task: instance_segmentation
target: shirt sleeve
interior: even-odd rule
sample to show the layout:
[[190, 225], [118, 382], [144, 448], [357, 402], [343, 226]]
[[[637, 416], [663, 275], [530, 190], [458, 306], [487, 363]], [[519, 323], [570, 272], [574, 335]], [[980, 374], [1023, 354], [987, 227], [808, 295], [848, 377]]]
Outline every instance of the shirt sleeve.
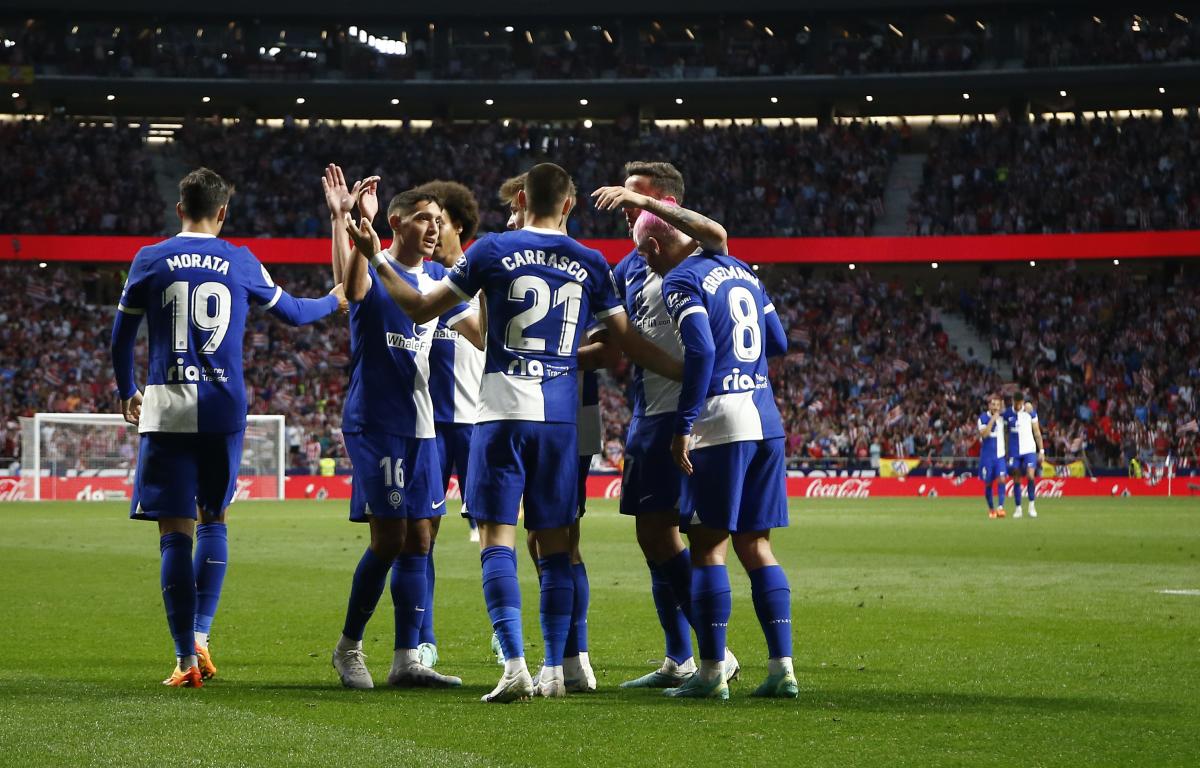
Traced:
[[130, 315], [144, 315], [147, 305], [147, 296], [151, 274], [150, 261], [143, 255], [145, 250], [139, 250], [133, 261], [117, 307], [118, 311]]
[[696, 288], [677, 274], [670, 274], [664, 281], [662, 290], [668, 312], [679, 330], [684, 351], [683, 372], [675, 429], [676, 435], [690, 435], [705, 401], [715, 362], [716, 350], [706, 309]]
[[787, 350], [787, 334], [778, 313], [764, 290], [763, 296], [765, 304], [764, 308], [766, 335], [765, 351], [767, 357], [773, 357], [785, 354]]
[[244, 272], [244, 280], [246, 289], [251, 301], [269, 310], [273, 308], [283, 295], [283, 289], [275, 284], [266, 267], [262, 265], [249, 249], [243, 249], [248, 259]]
[[486, 269], [493, 251], [494, 238], [489, 235], [485, 235], [474, 242], [466, 252], [448, 272], [443, 281], [466, 303], [481, 290]]
[[586, 282], [586, 289], [589, 293], [589, 305], [591, 313], [597, 321], [602, 321], [611, 316], [625, 312], [624, 305], [620, 297], [616, 280], [604, 257], [598, 251], [594, 251], [596, 266], [589, 270], [588, 278]]
[[702, 314], [704, 319], [707, 323], [707, 312], [697, 288], [673, 273], [664, 280], [662, 290], [667, 311], [678, 328], [682, 329], [682, 322], [685, 318], [697, 314]]

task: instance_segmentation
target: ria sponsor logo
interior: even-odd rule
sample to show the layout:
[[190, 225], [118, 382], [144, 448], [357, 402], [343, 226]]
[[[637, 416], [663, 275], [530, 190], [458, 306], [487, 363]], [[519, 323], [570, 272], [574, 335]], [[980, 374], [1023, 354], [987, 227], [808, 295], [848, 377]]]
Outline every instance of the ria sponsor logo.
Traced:
[[731, 372], [722, 379], [722, 390], [726, 392], [734, 392], [751, 391], [762, 388], [767, 388], [769, 384], [767, 377], [760, 374], [751, 375], [747, 373], [742, 373], [739, 368], [733, 368]]
[[199, 381], [214, 382], [228, 382], [229, 380], [223, 368], [201, 367], [190, 365], [185, 365], [185, 359], [181, 357], [176, 359], [176, 365], [167, 368], [166, 383], [172, 383], [195, 382]]
[[866, 498], [870, 496], [871, 479], [863, 478], [849, 478], [840, 480], [828, 480], [814, 479], [805, 490], [805, 497], [834, 498]]

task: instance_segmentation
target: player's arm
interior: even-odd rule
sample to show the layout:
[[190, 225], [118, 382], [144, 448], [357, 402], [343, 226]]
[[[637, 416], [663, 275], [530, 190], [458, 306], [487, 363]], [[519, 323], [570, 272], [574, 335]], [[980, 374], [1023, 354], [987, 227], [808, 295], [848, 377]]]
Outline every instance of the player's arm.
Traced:
[[[361, 301], [370, 287], [370, 280], [365, 264], [358, 264], [357, 249], [352, 249], [344, 231], [342, 222], [353, 213], [356, 203], [369, 222], [378, 211], [377, 188], [379, 177], [375, 176], [356, 182], [352, 188], [348, 187], [341, 168], [333, 163], [326, 167], [321, 182], [326, 201], [331, 217], [332, 259], [334, 283], [343, 283], [348, 300], [356, 302]], [[372, 228], [371, 233], [378, 251], [378, 239]]]
[[287, 324], [297, 327], [315, 322], [339, 311], [345, 314], [349, 307], [342, 285], [338, 284], [325, 296], [318, 299], [294, 297], [276, 286], [277, 294], [272, 303], [266, 304], [266, 310]]
[[722, 225], [698, 213], [674, 204], [670, 204], [619, 186], [607, 186], [595, 190], [591, 195], [595, 200], [595, 207], [599, 210], [610, 211], [625, 207], [635, 207], [652, 213], [696, 240], [705, 250], [721, 253], [727, 253], [727, 233]]
[[135, 382], [134, 360], [137, 333], [144, 313], [144, 309], [127, 307], [121, 303], [116, 313], [111, 342], [111, 355], [114, 373], [123, 416], [128, 423], [137, 425], [140, 418], [142, 396]]
[[621, 311], [603, 317], [602, 320], [610, 333], [612, 341], [620, 348], [631, 361], [645, 369], [674, 381], [680, 381], [684, 374], [684, 366], [681, 361], [669, 355], [665, 351], [642, 336], [629, 322], [626, 314]]
[[694, 423], [704, 404], [715, 361], [715, 344], [706, 312], [702, 306], [694, 304], [681, 311], [676, 321], [684, 349], [683, 375], [676, 419], [675, 432], [672, 442], [672, 455], [677, 465], [687, 474], [693, 474], [689, 453], [689, 445]]
[[1044, 442], [1036, 412], [1031, 413], [1031, 423], [1033, 435], [1039, 458], [1044, 460], [1045, 456]]
[[461, 297], [444, 281], [427, 293], [422, 293], [401, 278], [392, 268], [378, 246], [378, 241], [369, 222], [365, 220], [356, 225], [352, 220], [347, 220], [346, 225], [349, 234], [357, 249], [371, 261], [383, 287], [395, 303], [417, 324], [422, 324], [449, 311], [462, 301], [469, 301], [469, 296]]
[[446, 318], [446, 325], [468, 340], [472, 345], [481, 350], [485, 349], [483, 334], [481, 329], [480, 314], [468, 305], [463, 304], [457, 313], [453, 309]]
[[588, 343], [581, 345], [578, 351], [578, 363], [581, 370], [590, 371], [615, 368], [620, 360], [620, 350], [611, 340], [609, 332], [602, 323], [590, 329], [588, 335]]
[[766, 333], [765, 344], [765, 352], [767, 357], [773, 357], [786, 354], [788, 342], [786, 332], [773, 303], [768, 301], [764, 308]]

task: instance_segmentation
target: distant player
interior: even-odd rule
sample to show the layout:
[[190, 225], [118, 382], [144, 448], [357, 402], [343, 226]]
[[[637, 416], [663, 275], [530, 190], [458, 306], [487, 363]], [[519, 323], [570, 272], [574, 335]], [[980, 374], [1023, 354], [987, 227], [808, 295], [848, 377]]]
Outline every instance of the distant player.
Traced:
[[[981, 440], [979, 460], [979, 476], [984, 485], [984, 494], [988, 509], [988, 516], [993, 519], [1006, 517], [1004, 507], [1006, 492], [1007, 471], [1006, 463], [1005, 420], [1002, 413], [1003, 401], [999, 396], [992, 396], [989, 400], [988, 409], [977, 419]], [[994, 500], [993, 487], [998, 482], [999, 488], [998, 506]]]
[[[524, 189], [518, 194], [526, 216], [523, 229], [479, 238], [441, 286], [424, 295], [392, 277], [383, 278], [392, 297], [417, 322], [424, 322], [483, 289], [488, 309], [487, 356], [481, 389], [481, 406], [468, 470], [467, 505], [480, 527], [484, 597], [505, 657], [505, 674], [484, 702], [507, 702], [531, 696], [533, 687], [524, 656], [515, 550], [518, 507], [524, 498], [525, 526], [536, 532], [541, 562], [541, 621], [546, 655], [538, 692], [551, 698], [566, 695], [563, 656], [574, 600], [569, 530], [577, 515], [577, 353], [585, 319], [591, 314], [605, 323], [616, 341], [634, 358], [665, 373], [678, 370], [678, 363], [660, 358], [629, 327], [603, 256], [562, 234], [561, 228], [575, 203], [570, 176], [556, 164], [542, 163], [529, 170]], [[371, 235], [360, 226], [349, 230], [360, 250], [372, 248]]]
[[[421, 661], [418, 644], [429, 597], [427, 578], [434, 519], [444, 514], [445, 507], [429, 386], [429, 355], [435, 323], [416, 324], [395, 306], [381, 286], [379, 276], [359, 251], [351, 251], [343, 228], [359, 194], [373, 194], [374, 178], [348, 189], [340, 168], [330, 165], [322, 181], [333, 222], [333, 253], [341, 268], [351, 306], [351, 376], [341, 425], [353, 472], [350, 520], [369, 523], [371, 540], [355, 571], [342, 634], [331, 660], [344, 686], [361, 689], [374, 687], [362, 653], [362, 636], [394, 564], [391, 585], [395, 614], [395, 651], [387, 684], [400, 687], [454, 687], [462, 684], [459, 678], [440, 674]], [[377, 240], [363, 250], [388, 265], [392, 276], [419, 291], [430, 290], [445, 272], [440, 265], [426, 261], [436, 246], [441, 220], [441, 202], [429, 193], [411, 189], [394, 197], [386, 210], [394, 241], [388, 251], [380, 251]], [[479, 334], [474, 312], [462, 303], [449, 306], [443, 317], [449, 327]]]
[[1045, 457], [1044, 446], [1037, 414], [1031, 403], [1025, 402], [1024, 395], [1020, 392], [1013, 394], [1013, 407], [1006, 411], [1006, 425], [1010, 436], [1010, 455], [1012, 459], [1010, 469], [1013, 480], [1015, 509], [1013, 517], [1019, 519], [1022, 515], [1022, 492], [1021, 485], [1023, 478], [1027, 483], [1028, 513], [1031, 518], [1037, 518], [1035, 502], [1036, 498], [1036, 480]]
[[[569, 528], [571, 568], [575, 588], [571, 622], [564, 648], [563, 669], [567, 692], [593, 692], [597, 685], [588, 650], [587, 618], [590, 601], [590, 584], [580, 548], [581, 533], [580, 522], [586, 511], [586, 488], [592, 457], [603, 449], [603, 426], [599, 403], [599, 379], [595, 370], [586, 370], [581, 354], [579, 376], [579, 407], [577, 413], [577, 429], [579, 460], [577, 494], [578, 516]], [[524, 188], [526, 175], [522, 174], [505, 181], [499, 192], [500, 199], [511, 212], [506, 225], [507, 230], [519, 230], [524, 227], [525, 213], [518, 195]], [[540, 559], [535, 532], [530, 530], [527, 535], [527, 548], [536, 567]], [[603, 324], [592, 323], [587, 332], [589, 341], [606, 337]], [[540, 673], [534, 676], [535, 691], [539, 689]], [[576, 191], [572, 185], [572, 197]], [[494, 641], [498, 648], [498, 637]]]
[[[182, 178], [176, 210], [183, 224], [179, 235], [140, 250], [134, 258], [118, 307], [112, 338], [112, 360], [124, 417], [141, 433], [131, 518], [157, 521], [160, 535], [162, 593], [178, 662], [164, 685], [195, 688], [218, 673], [209, 651], [208, 637], [217, 608], [229, 558], [225, 512], [236, 489], [248, 406], [242, 372], [242, 344], [248, 307], [255, 302], [292, 326], [311, 323], [347, 306], [340, 285], [322, 299], [295, 299], [276, 285], [252, 253], [217, 237], [225, 221], [232, 187], [216, 172], [202, 167]], [[144, 396], [135, 384], [134, 350], [138, 327], [145, 315], [149, 333], [149, 369]], [[193, 532], [197, 542], [193, 562]]]
[[[666, 654], [662, 665], [652, 673], [622, 683], [622, 687], [678, 688], [696, 670], [687, 615], [690, 610], [691, 558], [679, 532], [679, 499], [684, 477], [670, 456], [681, 384], [634, 365], [632, 373], [632, 415], [626, 441], [620, 512], [635, 517], [637, 539], [651, 574], [651, 593], [666, 640]], [[604, 187], [591, 193], [601, 210], [622, 209], [631, 234], [642, 209], [651, 211], [696, 240], [705, 250], [726, 252], [726, 232], [720, 224], [681, 207], [685, 185], [681, 173], [668, 162], [627, 162], [624, 187]], [[632, 324], [641, 334], [672, 357], [682, 357], [683, 347], [662, 296], [663, 277], [650, 268], [636, 246], [615, 268], [614, 276]], [[726, 676], [734, 679], [739, 671], [736, 658], [727, 650]]]
[[790, 585], [769, 544], [772, 529], [788, 526], [784, 455], [785, 434], [768, 376], [767, 357], [786, 353], [786, 334], [763, 287], [749, 266], [725, 253], [709, 250], [653, 213], [644, 210], [634, 225], [634, 239], [651, 269], [664, 276], [662, 292], [684, 347], [684, 372], [670, 453], [686, 476], [680, 500], [680, 520], [686, 525], [692, 554], [691, 617], [700, 650], [699, 670], [678, 687], [665, 689], [665, 695], [682, 698], [729, 698], [725, 669], [726, 633], [731, 611], [731, 589], [725, 562], [729, 540], [750, 579], [754, 605], [768, 649], [768, 675], [753, 695], [795, 698], [799, 691], [792, 664]]

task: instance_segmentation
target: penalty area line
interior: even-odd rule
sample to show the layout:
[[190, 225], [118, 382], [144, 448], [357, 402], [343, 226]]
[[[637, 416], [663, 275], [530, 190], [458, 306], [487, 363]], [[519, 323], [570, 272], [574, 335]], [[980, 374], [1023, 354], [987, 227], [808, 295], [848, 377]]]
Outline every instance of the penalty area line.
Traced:
[[1168, 595], [1191, 596], [1200, 596], [1200, 589], [1161, 589], [1156, 591], [1160, 594]]

